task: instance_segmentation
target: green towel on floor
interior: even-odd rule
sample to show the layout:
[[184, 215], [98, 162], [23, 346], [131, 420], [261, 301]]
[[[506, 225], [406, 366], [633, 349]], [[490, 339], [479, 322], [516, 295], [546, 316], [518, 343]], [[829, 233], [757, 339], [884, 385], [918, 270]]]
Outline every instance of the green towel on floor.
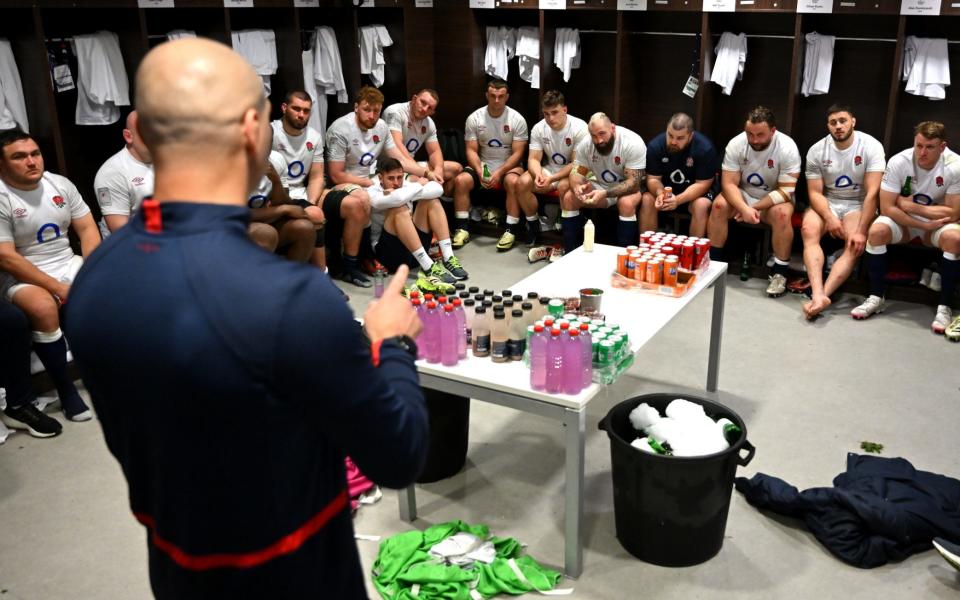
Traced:
[[[412, 531], [393, 536], [383, 541], [372, 569], [373, 582], [381, 597], [387, 600], [471, 600], [471, 588], [486, 600], [500, 593], [518, 595], [537, 590], [544, 591], [553, 589], [560, 580], [560, 573], [544, 568], [529, 556], [520, 556], [523, 547], [513, 538], [490, 538], [488, 526], [482, 525], [472, 526], [461, 521], [452, 521], [431, 527], [424, 531]], [[491, 564], [475, 563], [467, 568], [446, 565], [427, 553], [431, 547], [449, 537], [462, 531], [493, 542], [497, 556]], [[520, 578], [509, 563], [513, 560], [524, 577]]]

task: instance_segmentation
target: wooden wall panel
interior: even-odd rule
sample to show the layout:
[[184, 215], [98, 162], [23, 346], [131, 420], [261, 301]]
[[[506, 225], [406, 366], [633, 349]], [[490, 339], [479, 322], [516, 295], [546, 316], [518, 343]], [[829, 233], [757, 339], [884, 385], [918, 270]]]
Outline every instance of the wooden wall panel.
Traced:
[[[390, 46], [384, 48], [385, 72], [385, 81], [379, 88], [386, 98], [385, 105], [400, 101], [408, 97], [406, 80], [407, 58], [407, 51], [404, 18], [404, 10], [400, 8], [377, 8], [357, 10], [358, 26], [381, 25], [385, 26], [393, 42]], [[361, 85], [374, 85], [369, 75], [361, 75]]]
[[436, 85], [436, 76], [434, 62], [435, 53], [434, 34], [435, 23], [434, 12], [429, 9], [408, 7], [404, 9], [403, 15], [404, 33], [407, 56], [406, 65], [406, 85], [405, 96], [409, 97], [416, 91], [425, 87], [433, 89]]
[[276, 34], [278, 72], [271, 77], [271, 87], [270, 100], [272, 104], [273, 118], [279, 118], [281, 105], [288, 91], [303, 88], [303, 74], [300, 47], [300, 36], [297, 30], [292, 8], [260, 8], [253, 10], [246, 8], [228, 8], [230, 32], [252, 29], [270, 29]]
[[438, 128], [454, 128], [463, 129], [466, 116], [483, 103], [483, 87], [485, 79], [482, 73], [484, 40], [482, 40], [471, 10], [467, 6], [467, 2], [434, 3], [434, 43], [435, 53], [433, 60], [436, 79], [436, 88], [440, 96], [440, 103], [435, 118]]
[[231, 43], [225, 20], [225, 12], [221, 2], [219, 7], [182, 7], [177, 2], [178, 8], [172, 9], [165, 9], [155, 8], [143, 10], [150, 48], [166, 40], [165, 36], [168, 32], [179, 29], [195, 31], [198, 36], [209, 38], [227, 44]]
[[333, 29], [337, 37], [338, 48], [340, 53], [343, 74], [349, 97], [348, 103], [338, 103], [335, 96], [328, 96], [328, 123], [345, 114], [353, 111], [353, 100], [361, 85], [360, 78], [359, 54], [356, 38], [356, 33], [352, 8], [307, 8], [297, 9], [302, 42], [306, 43], [317, 26], [329, 26]]

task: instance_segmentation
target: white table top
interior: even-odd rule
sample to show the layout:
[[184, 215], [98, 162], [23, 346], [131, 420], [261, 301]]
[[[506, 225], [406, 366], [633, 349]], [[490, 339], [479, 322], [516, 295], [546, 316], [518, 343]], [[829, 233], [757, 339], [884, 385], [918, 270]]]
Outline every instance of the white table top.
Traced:
[[[668, 297], [637, 290], [616, 289], [611, 286], [610, 277], [616, 265], [616, 256], [621, 247], [596, 244], [593, 253], [584, 252], [581, 247], [553, 263], [509, 287], [515, 294], [526, 295], [530, 290], [549, 297], [578, 297], [580, 288], [591, 287], [604, 289], [601, 311], [609, 322], [615, 323], [628, 333], [632, 352], [637, 352], [696, 297], [726, 271], [726, 263], [713, 262], [697, 280], [692, 290], [680, 298]], [[533, 390], [529, 385], [529, 369], [520, 361], [496, 364], [488, 358], [475, 358], [469, 351], [467, 358], [451, 367], [428, 363], [424, 360], [417, 361], [418, 370], [422, 373], [458, 381], [571, 408], [582, 409], [604, 386], [594, 383], [576, 395], [554, 394]]]

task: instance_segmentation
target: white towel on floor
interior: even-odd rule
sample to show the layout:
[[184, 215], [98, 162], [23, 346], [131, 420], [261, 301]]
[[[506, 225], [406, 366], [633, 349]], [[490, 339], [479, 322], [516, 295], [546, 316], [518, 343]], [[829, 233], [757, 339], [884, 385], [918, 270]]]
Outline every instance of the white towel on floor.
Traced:
[[516, 48], [516, 33], [513, 28], [505, 27], [494, 27], [488, 26], [486, 30], [487, 40], [484, 63], [487, 74], [506, 80], [508, 76], [508, 61], [515, 56]]
[[342, 69], [342, 63], [337, 42], [336, 34], [332, 28], [325, 26], [317, 27], [313, 42], [314, 76], [318, 92], [322, 94], [336, 94], [339, 103], [349, 103], [349, 97], [344, 80]]
[[124, 65], [117, 34], [107, 31], [101, 31], [88, 35], [75, 35], [74, 42], [78, 64], [78, 96], [76, 110], [76, 124], [81, 125], [105, 125], [117, 122], [120, 117], [119, 106], [126, 106], [130, 105], [128, 80]]
[[6, 39], [0, 39], [0, 129], [10, 129], [18, 126], [25, 132], [29, 131], [28, 121], [21, 80], [10, 42]]
[[948, 51], [948, 44], [946, 39], [928, 38], [920, 38], [913, 36], [908, 36], [904, 46], [903, 69], [903, 79], [906, 83], [905, 92], [912, 94], [926, 97], [932, 100], [941, 100], [945, 98], [945, 88], [950, 85], [950, 77]]
[[375, 87], [379, 87], [385, 82], [385, 61], [383, 48], [392, 45], [393, 41], [384, 25], [371, 25], [360, 28], [360, 37], [359, 41], [360, 49], [361, 73], [370, 75], [371, 80]]
[[539, 83], [540, 79], [539, 66], [540, 51], [539, 32], [537, 27], [522, 27], [518, 29], [516, 48], [516, 54], [519, 60], [520, 74], [521, 79], [530, 83], [532, 89], [539, 89]]
[[576, 69], [580, 67], [580, 61], [581, 57], [579, 33], [579, 29], [563, 28], [557, 28], [554, 49], [554, 63], [563, 73], [563, 78], [565, 82], [569, 81], [572, 69]]
[[829, 89], [834, 53], [835, 36], [823, 35], [814, 32], [806, 34], [805, 58], [801, 93], [806, 97], [812, 95], [829, 93]]
[[714, 50], [717, 56], [711, 75], [710, 80], [720, 85], [724, 95], [730, 95], [736, 81], [742, 79], [747, 53], [747, 39], [745, 34], [734, 34], [730, 32], [724, 32]]

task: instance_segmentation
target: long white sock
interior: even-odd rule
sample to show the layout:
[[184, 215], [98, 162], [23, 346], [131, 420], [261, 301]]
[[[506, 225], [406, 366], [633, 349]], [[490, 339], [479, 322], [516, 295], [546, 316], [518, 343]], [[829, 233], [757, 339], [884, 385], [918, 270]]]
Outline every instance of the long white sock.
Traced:
[[444, 261], [450, 260], [454, 255], [450, 238], [446, 238], [438, 241], [438, 245], [441, 251]]
[[519, 217], [512, 216], [507, 214], [506, 218], [506, 222], [507, 226], [519, 223]]
[[429, 272], [433, 264], [433, 262], [428, 255], [427, 251], [421, 246], [412, 252], [413, 255], [416, 259], [424, 271]]

